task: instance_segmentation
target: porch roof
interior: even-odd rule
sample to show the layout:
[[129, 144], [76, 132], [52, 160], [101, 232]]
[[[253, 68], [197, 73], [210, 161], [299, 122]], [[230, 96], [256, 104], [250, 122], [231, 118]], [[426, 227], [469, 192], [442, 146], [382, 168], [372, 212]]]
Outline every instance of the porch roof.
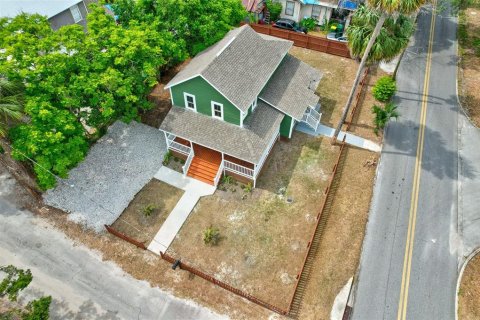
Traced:
[[283, 119], [284, 115], [277, 110], [260, 101], [252, 114], [245, 120], [243, 128], [202, 114], [191, 111], [181, 107], [173, 106], [162, 123], [159, 129], [173, 134], [181, 138], [189, 140], [204, 146], [224, 153], [242, 160], [257, 164], [268, 147], [270, 142], [279, 131], [280, 124]]
[[318, 70], [312, 67], [287, 53], [281, 64], [276, 70], [258, 97], [279, 110], [293, 117], [300, 122], [308, 106], [315, 107], [320, 98], [314, 93], [317, 87], [323, 74]]

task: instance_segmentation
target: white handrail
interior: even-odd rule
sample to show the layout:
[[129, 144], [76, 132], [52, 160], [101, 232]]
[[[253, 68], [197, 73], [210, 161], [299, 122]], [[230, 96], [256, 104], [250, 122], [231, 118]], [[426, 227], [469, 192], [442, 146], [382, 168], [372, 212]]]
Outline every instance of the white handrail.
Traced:
[[278, 132], [275, 136], [270, 142], [268, 149], [266, 150], [262, 156], [261, 160], [260, 160], [258, 165], [255, 168], [253, 177], [256, 177], [262, 168], [268, 156], [272, 149], [280, 134], [280, 132]]
[[168, 145], [168, 147], [183, 154], [188, 155], [191, 153], [191, 148], [185, 145], [178, 143], [174, 141], [170, 141], [170, 142]]
[[223, 161], [225, 169], [231, 171], [235, 173], [249, 178], [253, 178], [254, 176], [254, 170], [238, 164], [225, 160]]
[[194, 156], [194, 153], [192, 152], [190, 152], [184, 165], [182, 167], [184, 177], [185, 176], [187, 175], [189, 168]]
[[224, 165], [224, 163], [222, 162], [218, 170], [214, 180], [214, 186], [216, 187], [218, 184], [223, 171]]

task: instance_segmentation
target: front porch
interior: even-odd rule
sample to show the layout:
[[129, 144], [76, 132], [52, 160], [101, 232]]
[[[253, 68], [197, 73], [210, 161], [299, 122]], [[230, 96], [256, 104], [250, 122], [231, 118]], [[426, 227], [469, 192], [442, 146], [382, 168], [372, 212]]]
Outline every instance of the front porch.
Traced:
[[268, 156], [276, 142], [279, 140], [280, 132], [274, 135], [261, 157], [258, 163], [255, 163], [238, 158], [224, 152], [203, 146], [191, 140], [185, 139], [164, 131], [167, 147], [168, 150], [181, 159], [186, 160], [182, 168], [183, 175], [191, 177], [217, 187], [222, 176], [228, 175], [243, 183], [250, 183], [255, 187], [259, 176]]

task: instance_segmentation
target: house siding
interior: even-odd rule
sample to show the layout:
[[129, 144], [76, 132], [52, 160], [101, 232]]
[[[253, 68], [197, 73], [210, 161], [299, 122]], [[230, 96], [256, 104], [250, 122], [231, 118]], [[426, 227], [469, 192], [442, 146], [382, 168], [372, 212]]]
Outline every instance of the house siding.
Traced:
[[[63, 26], [68, 25], [75, 24], [75, 22], [71, 12], [69, 8], [65, 10], [54, 16], [49, 19], [50, 24], [53, 30], [56, 30]], [[80, 20], [77, 24], [82, 26], [86, 32], [87, 23], [86, 25], [86, 18], [88, 13], [86, 10], [86, 5], [83, 1], [79, 1], [76, 5], [77, 5], [82, 16], [82, 20]], [[89, 1], [92, 2], [94, 1]]]
[[291, 134], [292, 121], [292, 117], [285, 115], [285, 116], [280, 125], [280, 135], [285, 138], [290, 138]]
[[191, 94], [195, 96], [197, 113], [198, 112], [208, 116], [212, 116], [211, 103], [213, 101], [223, 104], [223, 115], [224, 121], [237, 125], [240, 125], [240, 116], [241, 118], [240, 110], [231, 103], [221, 94], [202, 78], [199, 76], [171, 87], [172, 101], [174, 105], [181, 107], [185, 107], [184, 92]]

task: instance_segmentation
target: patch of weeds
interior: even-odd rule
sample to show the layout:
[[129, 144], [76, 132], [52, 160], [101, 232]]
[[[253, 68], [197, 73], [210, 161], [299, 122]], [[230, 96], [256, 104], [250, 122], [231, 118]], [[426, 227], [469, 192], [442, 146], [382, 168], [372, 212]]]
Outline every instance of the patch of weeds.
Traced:
[[4, 154], [5, 152], [4, 148], [1, 146], [0, 147], [0, 154]]
[[245, 193], [251, 193], [253, 190], [253, 186], [251, 182], [250, 182], [247, 184], [242, 186], [243, 189]]
[[234, 180], [232, 176], [224, 175], [221, 180], [221, 183], [224, 184], [233, 184]]
[[220, 239], [220, 233], [218, 228], [211, 226], [210, 226], [204, 230], [203, 233], [203, 238], [204, 244], [209, 245], [217, 245]]
[[472, 45], [475, 51], [476, 56], [480, 57], [480, 38], [477, 38], [472, 41]]
[[164, 155], [164, 158], [162, 164], [165, 166], [167, 166], [170, 162], [173, 156], [170, 150]]
[[149, 205], [145, 205], [142, 209], [142, 212], [145, 217], [147, 217], [151, 216], [154, 211], [156, 208], [157, 207], [153, 204], [147, 204]]

